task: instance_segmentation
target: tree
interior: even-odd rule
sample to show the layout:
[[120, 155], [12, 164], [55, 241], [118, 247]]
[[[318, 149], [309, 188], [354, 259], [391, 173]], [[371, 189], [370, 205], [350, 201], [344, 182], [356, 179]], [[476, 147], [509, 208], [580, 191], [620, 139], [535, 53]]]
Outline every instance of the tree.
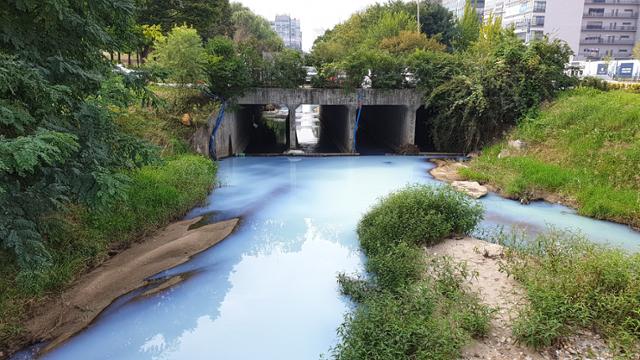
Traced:
[[119, 44], [113, 35], [130, 29], [134, 6], [130, 0], [92, 0], [90, 6], [85, 0], [62, 1], [11, 1], [3, 5], [0, 15], [3, 24], [12, 25], [0, 28], [0, 144], [0, 248], [14, 254], [16, 261], [24, 272], [32, 272], [50, 263], [42, 237], [48, 231], [43, 219], [46, 214], [60, 210], [63, 205], [72, 201], [94, 206], [99, 206], [117, 197], [128, 178], [114, 170], [139, 166], [149, 160], [146, 144], [120, 132], [113, 122], [108, 108], [99, 103], [101, 83], [110, 72], [110, 66], [101, 53], [113, 49]]
[[399, 35], [383, 39], [380, 44], [380, 48], [393, 54], [402, 55], [410, 54], [417, 50], [444, 51], [446, 50], [446, 46], [433, 38], [429, 38], [425, 35], [416, 31], [402, 31]]
[[290, 49], [284, 49], [284, 50], [274, 55], [273, 61], [270, 67], [269, 72], [270, 77], [269, 82], [270, 86], [286, 88], [295, 88], [305, 83], [306, 72], [303, 67], [304, 61], [300, 52]]
[[478, 39], [480, 32], [481, 24], [475, 7], [471, 5], [471, 1], [467, 1], [462, 18], [457, 21], [457, 33], [453, 43], [454, 48], [459, 51], [467, 49], [468, 47]]
[[242, 58], [239, 54], [233, 41], [227, 37], [218, 36], [209, 40], [206, 46], [207, 62], [205, 67], [205, 71], [208, 81], [207, 85], [210, 93], [225, 100], [228, 100], [240, 95], [249, 87], [254, 83], [250, 76], [250, 72]]
[[149, 25], [160, 25], [164, 33], [168, 33], [174, 26], [178, 26], [186, 24], [194, 27], [203, 39], [206, 40], [217, 35], [227, 35], [231, 36], [233, 33], [233, 26], [231, 18], [231, 8], [228, 0], [139, 0], [139, 23]]
[[170, 79], [182, 85], [194, 83], [203, 78], [206, 61], [206, 56], [201, 39], [196, 30], [188, 25], [178, 26], [173, 28], [166, 38], [160, 38], [155, 45], [155, 50], [150, 55], [156, 65], [167, 70], [169, 74]]
[[[456, 23], [453, 14], [448, 9], [437, 3], [423, 0], [419, 1], [420, 5], [420, 31], [429, 37], [437, 38], [442, 43], [451, 48], [453, 40], [456, 34]], [[415, 1], [406, 3], [399, 2], [398, 6], [415, 18], [417, 15], [417, 7]]]
[[637, 42], [633, 48], [632, 52], [633, 56], [634, 59], [639, 60], [640, 60], [640, 42]]
[[233, 37], [234, 41], [238, 43], [249, 43], [258, 45], [260, 51], [264, 51], [273, 52], [278, 51], [284, 48], [284, 43], [277, 33], [271, 27], [269, 21], [262, 17], [255, 14], [249, 9], [243, 6], [239, 3], [231, 3], [232, 20], [235, 30]]

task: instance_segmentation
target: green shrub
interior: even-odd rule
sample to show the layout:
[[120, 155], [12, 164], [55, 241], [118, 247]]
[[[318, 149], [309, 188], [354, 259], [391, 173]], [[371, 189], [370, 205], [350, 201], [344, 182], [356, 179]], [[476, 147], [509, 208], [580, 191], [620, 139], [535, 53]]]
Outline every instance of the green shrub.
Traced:
[[477, 224], [482, 218], [483, 211], [480, 205], [463, 194], [448, 187], [435, 187], [416, 185], [394, 193], [383, 199], [364, 216], [358, 227], [358, 233], [363, 249], [368, 253], [375, 253], [380, 249], [395, 245], [402, 242], [413, 245], [432, 245], [450, 236], [467, 234], [474, 229]]
[[414, 245], [410, 245], [405, 243], [401, 243], [386, 248], [380, 252], [374, 253], [369, 256], [366, 265], [367, 271], [374, 274], [378, 285], [385, 289], [396, 290], [406, 286], [420, 279], [423, 275], [425, 271], [424, 255], [422, 249]]
[[482, 208], [464, 195], [446, 187], [410, 186], [383, 199], [361, 219], [358, 230], [363, 249], [368, 258], [366, 266], [372, 277], [368, 280], [340, 275], [338, 279], [343, 292], [359, 304], [358, 308], [348, 316], [338, 331], [341, 341], [333, 350], [332, 354], [335, 359], [450, 359], [458, 357], [462, 346], [473, 336], [483, 336], [488, 330], [492, 310], [481, 304], [477, 296], [468, 292], [464, 284], [476, 274], [470, 273], [465, 265], [456, 263], [449, 258], [427, 258], [422, 246], [433, 244], [453, 234], [464, 234], [472, 231], [482, 216]]
[[578, 328], [594, 329], [604, 335], [620, 356], [638, 353], [640, 341], [640, 255], [593, 244], [581, 236], [552, 230], [534, 240], [522, 241], [512, 246], [506, 257], [506, 270], [524, 285], [529, 299], [528, 305], [523, 308], [514, 326], [514, 334], [525, 344], [538, 348], [548, 346], [571, 334]]

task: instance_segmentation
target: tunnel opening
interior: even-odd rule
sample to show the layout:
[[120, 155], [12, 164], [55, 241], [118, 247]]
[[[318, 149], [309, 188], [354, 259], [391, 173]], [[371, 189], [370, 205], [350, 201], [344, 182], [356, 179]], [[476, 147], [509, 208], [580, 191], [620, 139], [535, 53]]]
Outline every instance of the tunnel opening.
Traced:
[[407, 122], [410, 118], [410, 110], [405, 106], [377, 105], [371, 106], [363, 106], [356, 134], [356, 151], [363, 155], [378, 155], [397, 152], [403, 145], [413, 143], [412, 139], [408, 138], [406, 133], [408, 126]]
[[437, 150], [433, 142], [433, 139], [431, 135], [428, 113], [425, 107], [426, 106], [421, 106], [417, 111], [416, 117], [415, 138], [415, 145], [419, 148], [421, 152], [436, 152]]
[[250, 122], [248, 136], [249, 140], [244, 152], [247, 154], [276, 154], [284, 152], [288, 147], [289, 109], [285, 106], [277, 104], [269, 104], [265, 105], [260, 105], [250, 106], [251, 111], [244, 111], [241, 115], [241, 121]]
[[296, 110], [296, 116], [295, 131], [298, 147], [306, 153], [337, 153], [341, 151], [334, 141], [335, 135], [330, 132], [330, 128], [322, 125], [321, 116], [321, 106], [316, 104], [302, 104]]
[[322, 105], [320, 108], [320, 137], [319, 142], [328, 148], [331, 152], [352, 153], [352, 130], [351, 123], [356, 120], [354, 113], [348, 106], [342, 105]]

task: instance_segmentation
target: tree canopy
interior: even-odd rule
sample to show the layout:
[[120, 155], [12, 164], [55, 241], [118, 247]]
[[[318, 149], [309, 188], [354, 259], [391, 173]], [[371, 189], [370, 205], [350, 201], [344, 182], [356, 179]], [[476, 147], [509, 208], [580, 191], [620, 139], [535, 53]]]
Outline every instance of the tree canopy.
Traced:
[[115, 35], [130, 28], [135, 5], [129, 0], [97, 0], [90, 3], [78, 0], [48, 0], [44, 1], [9, 1], [0, 11], [0, 19], [4, 25], [0, 30], [0, 247], [14, 253], [22, 269], [27, 272], [48, 264], [48, 255], [43, 245], [43, 236], [47, 230], [43, 217], [72, 200], [96, 207], [118, 196], [120, 188], [126, 186], [127, 178], [114, 170], [135, 167], [155, 159], [153, 150], [145, 143], [121, 132], [113, 122], [109, 110], [101, 101], [109, 97], [101, 96], [101, 81], [110, 76], [110, 66], [101, 53], [118, 45]]
[[231, 6], [228, 0], [138, 0], [139, 14], [139, 23], [149, 25], [160, 25], [164, 33], [168, 33], [174, 26], [189, 25], [195, 28], [202, 38], [206, 40], [217, 35], [226, 35], [231, 36], [233, 33], [233, 24], [231, 16]]

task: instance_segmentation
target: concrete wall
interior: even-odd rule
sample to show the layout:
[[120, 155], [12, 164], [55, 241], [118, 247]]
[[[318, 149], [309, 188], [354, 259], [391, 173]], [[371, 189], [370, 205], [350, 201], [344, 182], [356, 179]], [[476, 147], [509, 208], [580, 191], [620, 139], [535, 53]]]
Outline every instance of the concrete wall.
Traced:
[[323, 136], [327, 136], [338, 148], [341, 152], [348, 153], [353, 152], [353, 130], [355, 125], [356, 107], [352, 105], [351, 106], [335, 105], [325, 105], [320, 107], [320, 120], [322, 129], [321, 129]]
[[[361, 89], [350, 91], [342, 89], [290, 89], [256, 88], [249, 90], [241, 97], [236, 100], [237, 105], [226, 110], [224, 122], [216, 135], [216, 155], [221, 158], [244, 152], [248, 144], [254, 118], [261, 116], [260, 111], [263, 104], [281, 104], [289, 107], [289, 116], [287, 137], [290, 150], [297, 147], [295, 120], [295, 109], [302, 104], [316, 104], [321, 106], [321, 122], [324, 134], [329, 136], [343, 153], [353, 152], [353, 132], [358, 104], [374, 107], [368, 112], [377, 130], [383, 135], [386, 143], [393, 149], [403, 144], [415, 144], [416, 110], [423, 104], [423, 96], [420, 92], [410, 89], [389, 90]], [[194, 141], [199, 142], [193, 146], [203, 153], [208, 153], [208, 137], [204, 134], [199, 134]], [[209, 134], [213, 130], [216, 114], [211, 115], [208, 128]], [[202, 144], [206, 140], [207, 145]]]
[[[258, 105], [236, 105], [229, 108], [225, 113], [224, 120], [216, 135], [216, 153], [218, 158], [223, 158], [244, 152], [249, 142], [251, 129], [253, 123], [255, 118], [261, 116], [262, 107]], [[210, 116], [208, 123], [208, 129], [210, 135], [213, 130], [217, 115], [217, 111]], [[208, 143], [208, 137], [207, 140], [206, 153], [209, 154]]]
[[423, 95], [418, 91], [411, 89], [385, 90], [375, 89], [360, 89], [356, 90], [332, 89], [307, 89], [303, 88], [291, 89], [265, 88], [255, 88], [247, 91], [244, 96], [237, 99], [237, 104], [270, 104], [268, 103], [297, 105], [304, 104], [329, 105], [357, 105], [359, 96], [364, 105], [413, 105], [418, 106], [423, 103]]

